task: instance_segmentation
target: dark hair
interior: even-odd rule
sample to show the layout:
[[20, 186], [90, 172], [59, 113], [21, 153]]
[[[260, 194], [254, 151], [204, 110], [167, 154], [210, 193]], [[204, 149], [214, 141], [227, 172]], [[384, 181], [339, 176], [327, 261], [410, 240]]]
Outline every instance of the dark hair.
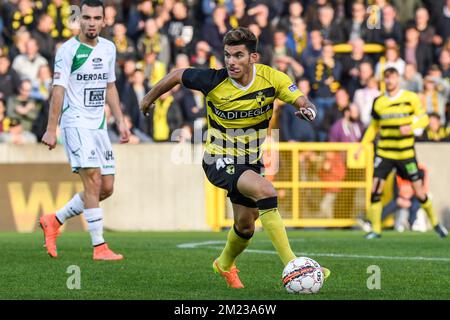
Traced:
[[230, 30], [226, 33], [223, 39], [223, 45], [235, 46], [240, 45], [245, 45], [249, 52], [253, 53], [257, 52], [257, 48], [258, 40], [254, 34], [247, 28], [241, 27]]
[[11, 127], [15, 127], [21, 124], [21, 120], [17, 118], [12, 118], [11, 117], [9, 126]]
[[388, 76], [388, 75], [392, 74], [396, 73], [395, 74], [399, 75], [399, 71], [397, 69], [393, 67], [391, 67], [387, 68], [384, 72], [384, 77]]
[[99, 0], [82, 0], [80, 6], [80, 10], [85, 5], [89, 7], [102, 7], [103, 15], [105, 15], [105, 7], [103, 1]]
[[441, 117], [440, 114], [436, 112], [431, 112], [433, 113], [429, 113], [428, 116], [431, 117], [435, 117], [439, 119], [440, 121]]

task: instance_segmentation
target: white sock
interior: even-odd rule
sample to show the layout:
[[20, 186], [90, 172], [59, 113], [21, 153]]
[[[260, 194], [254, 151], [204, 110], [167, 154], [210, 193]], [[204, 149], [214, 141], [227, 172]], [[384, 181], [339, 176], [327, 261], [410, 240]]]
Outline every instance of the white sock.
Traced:
[[90, 233], [92, 241], [92, 245], [95, 246], [99, 245], [105, 242], [103, 236], [103, 212], [102, 208], [90, 208], [84, 210], [84, 216], [88, 224], [88, 229]]
[[57, 211], [56, 216], [60, 223], [64, 224], [66, 220], [81, 214], [83, 212], [84, 208], [84, 204], [81, 198], [78, 193], [74, 195], [74, 196], [64, 207]]

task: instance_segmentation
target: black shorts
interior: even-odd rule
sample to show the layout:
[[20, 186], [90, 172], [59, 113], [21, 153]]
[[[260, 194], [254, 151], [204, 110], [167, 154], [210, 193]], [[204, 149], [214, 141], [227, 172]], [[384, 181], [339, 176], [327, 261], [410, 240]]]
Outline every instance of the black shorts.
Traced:
[[252, 208], [257, 208], [256, 202], [240, 193], [237, 188], [237, 183], [240, 176], [247, 170], [251, 170], [259, 174], [262, 174], [264, 166], [260, 163], [256, 164], [235, 164], [235, 161], [231, 158], [220, 158], [211, 164], [209, 164], [203, 159], [202, 165], [205, 173], [209, 181], [215, 186], [224, 189], [228, 191], [227, 197], [229, 197], [231, 202], [237, 204]]
[[398, 175], [402, 178], [411, 181], [416, 181], [422, 178], [415, 158], [413, 158], [402, 160], [396, 160], [384, 158], [379, 156], [375, 156], [374, 163], [374, 177], [376, 177], [385, 180], [395, 167]]

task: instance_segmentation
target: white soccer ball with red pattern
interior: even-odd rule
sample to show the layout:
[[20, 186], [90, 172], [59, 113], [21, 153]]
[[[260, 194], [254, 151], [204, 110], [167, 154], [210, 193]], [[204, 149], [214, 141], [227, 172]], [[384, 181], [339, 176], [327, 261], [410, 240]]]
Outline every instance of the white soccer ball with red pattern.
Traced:
[[306, 257], [299, 257], [290, 261], [283, 270], [282, 277], [283, 284], [287, 291], [292, 294], [309, 294], [318, 293], [323, 284], [324, 276], [321, 266], [313, 259]]

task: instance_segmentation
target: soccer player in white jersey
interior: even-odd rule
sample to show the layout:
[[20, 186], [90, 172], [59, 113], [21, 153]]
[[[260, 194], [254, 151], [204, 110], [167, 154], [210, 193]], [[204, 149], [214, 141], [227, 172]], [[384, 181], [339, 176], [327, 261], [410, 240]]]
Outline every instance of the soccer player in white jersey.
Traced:
[[44, 233], [47, 252], [52, 257], [57, 257], [56, 239], [60, 232], [60, 227], [68, 219], [84, 212], [94, 249], [93, 260], [120, 260], [124, 257], [110, 250], [103, 237], [103, 212], [98, 203], [112, 195], [114, 182], [115, 164], [111, 144], [107, 134], [104, 107], [107, 102], [117, 122], [120, 133], [121, 143], [127, 143], [131, 132], [126, 127], [120, 107], [118, 92], [115, 86], [115, 67], [116, 49], [113, 43], [98, 36], [104, 24], [104, 6], [100, 0], [84, 0], [81, 4], [80, 20], [81, 34], [65, 42], [56, 53], [53, 84], [48, 125], [42, 141], [50, 150], [56, 147], [56, 132], [59, 118], [63, 144], [73, 172], [78, 173], [83, 183], [84, 191], [76, 194], [66, 205], [54, 214], [46, 214], [39, 219]]

